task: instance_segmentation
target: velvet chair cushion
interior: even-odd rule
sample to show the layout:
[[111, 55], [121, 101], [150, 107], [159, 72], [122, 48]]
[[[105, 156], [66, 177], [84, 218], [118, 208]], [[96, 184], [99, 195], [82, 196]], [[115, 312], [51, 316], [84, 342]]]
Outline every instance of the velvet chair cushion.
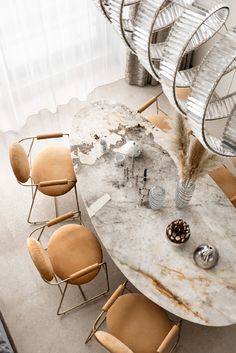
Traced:
[[107, 313], [107, 325], [109, 333], [114, 336], [122, 342], [135, 353], [155, 353], [162, 342], [172, 327], [172, 325], [165, 311], [141, 294], [127, 294], [120, 296], [110, 308]]
[[[73, 224], [69, 224], [61, 227], [54, 232], [49, 241], [48, 246], [48, 253], [54, 270], [58, 277], [64, 280], [74, 273], [94, 264], [102, 262], [102, 250], [99, 242], [92, 232], [87, 228], [81, 225]], [[99, 273], [100, 268], [74, 280], [70, 280], [68, 283], [80, 285], [90, 281]]]
[[76, 181], [73, 165], [69, 149], [65, 147], [61, 146], [50, 146], [41, 151], [34, 159], [32, 167], [32, 178], [34, 183], [38, 184], [41, 182], [57, 180], [63, 179], [67, 179], [73, 181], [63, 185], [48, 186], [44, 187], [40, 187], [37, 189], [46, 195], [51, 196], [58, 196], [62, 195], [66, 193], [73, 188]]
[[54, 277], [54, 273], [53, 268], [47, 253], [43, 248], [41, 244], [36, 240], [32, 238], [28, 238], [27, 241], [28, 250], [34, 264], [44, 280], [45, 278], [47, 281], [51, 281]]
[[9, 155], [11, 166], [16, 177], [18, 181], [22, 182], [23, 183], [27, 182], [30, 176], [30, 170], [27, 156], [25, 151], [23, 147], [18, 143], [13, 143], [10, 147], [9, 151]]

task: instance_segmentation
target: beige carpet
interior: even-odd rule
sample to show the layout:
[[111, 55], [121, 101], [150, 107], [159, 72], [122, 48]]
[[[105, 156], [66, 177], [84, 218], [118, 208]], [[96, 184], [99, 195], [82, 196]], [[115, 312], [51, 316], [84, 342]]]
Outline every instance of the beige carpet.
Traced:
[[[27, 125], [17, 133], [0, 134], [1, 167], [0, 198], [1, 207], [0, 218], [0, 278], [1, 282], [0, 291], [0, 309], [3, 313], [18, 349], [19, 353], [68, 353], [105, 352], [94, 340], [85, 346], [84, 341], [93, 321], [106, 298], [90, 304], [63, 317], [56, 317], [56, 310], [59, 299], [59, 293], [57, 288], [53, 288], [44, 283], [32, 265], [26, 249], [26, 237], [34, 228], [26, 223], [26, 218], [31, 198], [30, 191], [16, 183], [15, 179], [10, 170], [8, 159], [8, 147], [11, 142], [16, 141], [23, 136], [29, 136], [39, 133], [63, 130], [69, 132], [71, 119], [75, 113], [77, 104], [76, 100], [72, 100], [67, 106], [62, 107], [54, 114], [44, 111], [40, 111], [40, 121], [36, 116], [31, 118]], [[184, 321], [181, 340], [178, 351], [182, 353], [231, 353], [236, 352], [235, 326], [223, 328], [210, 328], [197, 325]], [[156, 93], [157, 89], [152, 87], [144, 88], [129, 86], [122, 80], [110, 85], [98, 88], [90, 96], [90, 100], [108, 99], [126, 104], [134, 109]], [[53, 218], [53, 200], [38, 197], [34, 217], [50, 214]], [[109, 268], [109, 273], [112, 291], [124, 278], [105, 253]], [[72, 194], [61, 198], [59, 202], [60, 212], [74, 209], [74, 200]], [[99, 276], [96, 283], [87, 286], [85, 290], [88, 295], [102, 288], [103, 283], [102, 276]], [[73, 287], [69, 293], [66, 303], [73, 305], [75, 301], [81, 299], [77, 288]], [[50, 234], [49, 231], [44, 238], [45, 245]], [[86, 225], [90, 226], [89, 220], [86, 218]], [[154, 112], [152, 107], [149, 112]]]

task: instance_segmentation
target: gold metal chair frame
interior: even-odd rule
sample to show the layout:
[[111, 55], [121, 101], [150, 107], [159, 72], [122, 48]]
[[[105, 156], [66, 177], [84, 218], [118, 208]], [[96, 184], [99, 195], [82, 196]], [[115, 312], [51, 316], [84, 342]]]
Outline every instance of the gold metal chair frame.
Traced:
[[[78, 278], [93, 271], [96, 268], [102, 267], [104, 271], [106, 280], [106, 289], [100, 293], [96, 295], [91, 298], [87, 298], [81, 286], [82, 285], [77, 285], [81, 294], [83, 298], [83, 301], [76, 305], [66, 310], [60, 311], [66, 294], [71, 277], [67, 278], [63, 280], [59, 279], [54, 273], [55, 282], [48, 281], [44, 278], [42, 278], [46, 283], [53, 286], [57, 286], [60, 292], [61, 297], [57, 311], [57, 316], [63, 315], [70, 312], [75, 309], [80, 307], [86, 304], [103, 296], [109, 292], [110, 286], [108, 274], [107, 263], [103, 262], [101, 263], [92, 265], [86, 268], [81, 270], [74, 274]], [[73, 217], [74, 220], [76, 213], [70, 212], [56, 218], [37, 228], [30, 233], [29, 238], [36, 232], [41, 231], [36, 239], [40, 241], [42, 235], [46, 227], [49, 227], [56, 224]], [[64, 288], [61, 287], [65, 284]]]
[[[73, 189], [74, 189], [79, 222], [82, 223], [81, 213], [79, 203], [76, 184], [77, 180], [69, 180], [65, 179], [48, 181], [49, 182], [42, 182], [38, 184], [34, 184], [31, 175], [30, 176], [30, 184], [25, 184], [17, 180], [17, 182], [21, 185], [25, 187], [30, 187], [31, 189], [32, 200], [30, 208], [27, 219], [27, 223], [35, 225], [45, 224], [48, 220], [40, 221], [34, 221], [30, 220], [31, 215], [35, 201], [37, 192], [39, 187], [43, 187], [57, 185], [64, 185], [70, 183], [74, 183]], [[54, 133], [50, 134], [40, 135], [24, 138], [18, 141], [19, 145], [20, 144], [25, 141], [30, 140], [31, 140], [30, 146], [27, 155], [27, 157], [29, 161], [30, 170], [31, 170], [32, 162], [31, 157], [31, 153], [35, 140], [38, 140], [54, 138], [63, 138], [63, 136], [67, 136], [69, 139], [69, 134], [67, 133]], [[57, 218], [58, 216], [58, 210], [57, 197], [53, 196], [54, 200], [55, 214]]]
[[[113, 301], [109, 303], [109, 300], [111, 300], [113, 295], [117, 291], [115, 291], [107, 302], [103, 307], [101, 312], [97, 317], [94, 322], [91, 330], [85, 342], [86, 345], [89, 341], [90, 341], [97, 331], [99, 329], [106, 319], [107, 313], [106, 305], [111, 306], [119, 296], [119, 295], [115, 297], [114, 301]], [[170, 321], [174, 324], [179, 326], [179, 330], [178, 332], [177, 339], [174, 345], [171, 349], [169, 353], [173, 353], [177, 347], [179, 343], [180, 339], [181, 330], [182, 326], [182, 320], [179, 320], [178, 324], [169, 318]], [[128, 283], [128, 279], [127, 281], [122, 284], [122, 285], [124, 288], [124, 290], [128, 290], [130, 292], [126, 287]]]
[[[99, 298], [103, 296], [108, 293], [110, 289], [109, 284], [108, 271], [106, 262], [104, 262], [99, 264], [100, 267], [103, 267], [105, 273], [106, 281], [106, 289], [102, 292], [90, 298], [87, 298], [81, 286], [82, 285], [78, 285], [79, 290], [83, 298], [82, 302], [70, 308], [60, 312], [62, 304], [64, 300], [65, 296], [68, 286], [70, 278], [60, 281], [58, 280], [56, 276], [55, 277], [55, 283], [48, 282], [48, 281], [44, 279], [45, 282], [51, 285], [57, 285], [61, 294], [61, 299], [57, 310], [57, 314], [58, 316], [63, 315], [90, 302]], [[65, 283], [64, 289], [61, 288], [61, 284], [62, 284]], [[94, 270], [94, 269], [95, 268], [91, 269]]]

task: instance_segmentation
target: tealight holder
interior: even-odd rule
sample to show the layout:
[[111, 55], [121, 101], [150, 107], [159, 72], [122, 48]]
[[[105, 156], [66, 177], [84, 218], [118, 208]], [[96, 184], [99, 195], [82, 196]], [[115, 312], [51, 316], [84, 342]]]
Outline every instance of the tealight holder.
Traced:
[[118, 153], [115, 155], [115, 165], [118, 166], [124, 166], [125, 162], [125, 157], [126, 159], [125, 155]]
[[165, 197], [165, 191], [162, 187], [158, 186], [155, 186], [150, 189], [148, 197], [149, 205], [152, 208], [150, 209], [156, 210], [160, 209], [163, 205]]

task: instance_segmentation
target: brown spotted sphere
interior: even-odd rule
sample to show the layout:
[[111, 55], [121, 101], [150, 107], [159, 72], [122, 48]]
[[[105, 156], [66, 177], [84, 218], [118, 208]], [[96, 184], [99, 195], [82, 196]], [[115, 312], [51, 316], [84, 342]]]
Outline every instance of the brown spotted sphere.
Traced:
[[168, 226], [166, 230], [166, 234], [168, 239], [172, 242], [176, 244], [182, 244], [186, 242], [189, 238], [191, 234], [190, 232], [190, 228], [187, 222], [186, 222], [181, 219], [177, 219], [177, 220], [172, 221]]

